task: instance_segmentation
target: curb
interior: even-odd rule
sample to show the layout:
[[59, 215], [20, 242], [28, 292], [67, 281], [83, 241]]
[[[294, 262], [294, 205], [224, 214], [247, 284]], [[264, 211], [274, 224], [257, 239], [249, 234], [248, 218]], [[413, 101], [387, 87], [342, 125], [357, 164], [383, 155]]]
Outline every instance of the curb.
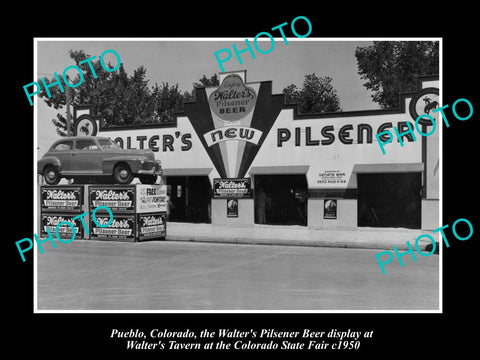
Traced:
[[[342, 241], [306, 240], [297, 240], [275, 239], [269, 238], [265, 239], [246, 237], [218, 237], [195, 235], [168, 235], [168, 232], [165, 241], [194, 242], [216, 243], [231, 244], [269, 245], [292, 246], [328, 247], [333, 248], [345, 248], [366, 249], [387, 250], [391, 250], [395, 247], [399, 250], [408, 250], [406, 243], [408, 239], [399, 244], [382, 242], [366, 242]], [[428, 252], [431, 251], [431, 243], [426, 243], [420, 246], [420, 250]], [[438, 245], [435, 253], [438, 254]]]

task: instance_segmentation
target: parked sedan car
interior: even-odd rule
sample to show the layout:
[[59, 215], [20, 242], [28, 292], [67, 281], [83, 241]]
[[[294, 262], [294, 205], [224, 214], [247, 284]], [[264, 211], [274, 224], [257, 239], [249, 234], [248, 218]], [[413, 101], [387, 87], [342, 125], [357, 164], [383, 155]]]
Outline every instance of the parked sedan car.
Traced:
[[62, 178], [73, 179], [75, 183], [92, 182], [127, 184], [131, 183], [134, 177], [138, 177], [143, 184], [154, 184], [158, 176], [162, 174], [161, 162], [154, 159], [154, 153], [150, 150], [125, 150], [121, 148], [113, 141], [105, 137], [83, 137], [79, 136], [66, 138], [56, 141], [38, 162], [37, 172], [43, 176], [47, 184], [56, 185]]

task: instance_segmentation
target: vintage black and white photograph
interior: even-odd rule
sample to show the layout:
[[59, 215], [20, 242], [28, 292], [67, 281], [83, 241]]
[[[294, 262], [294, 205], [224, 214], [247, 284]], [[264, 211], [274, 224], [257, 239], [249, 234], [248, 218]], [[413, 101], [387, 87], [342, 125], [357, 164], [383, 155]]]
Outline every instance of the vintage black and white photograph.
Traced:
[[[25, 88], [26, 101], [35, 103], [35, 228], [42, 244], [35, 252], [35, 312], [143, 311], [148, 312], [435, 312], [442, 311], [440, 240], [441, 198], [442, 149], [441, 145], [442, 38], [321, 38], [289, 35], [286, 39], [272, 32], [272, 37], [238, 38], [36, 38], [36, 79]], [[308, 25], [301, 17], [297, 22], [299, 34], [307, 34]], [[457, 104], [458, 116], [468, 116], [467, 102]]]

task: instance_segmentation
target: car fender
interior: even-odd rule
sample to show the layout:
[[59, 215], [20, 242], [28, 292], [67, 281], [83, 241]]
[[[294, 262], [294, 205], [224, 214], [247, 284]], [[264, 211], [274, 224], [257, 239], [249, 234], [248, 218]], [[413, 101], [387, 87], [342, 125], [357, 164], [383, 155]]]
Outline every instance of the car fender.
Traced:
[[122, 155], [124, 156], [116, 156], [102, 159], [102, 170], [104, 174], [113, 174], [113, 169], [115, 165], [120, 162], [124, 162], [128, 164], [130, 168], [133, 173], [137, 173], [141, 166], [141, 161], [147, 161], [146, 157], [140, 155], [128, 156]]
[[62, 166], [60, 161], [57, 157], [53, 156], [45, 156], [37, 162], [37, 173], [39, 174], [43, 174], [44, 168], [48, 165], [52, 165], [56, 166], [59, 172], [62, 170]]

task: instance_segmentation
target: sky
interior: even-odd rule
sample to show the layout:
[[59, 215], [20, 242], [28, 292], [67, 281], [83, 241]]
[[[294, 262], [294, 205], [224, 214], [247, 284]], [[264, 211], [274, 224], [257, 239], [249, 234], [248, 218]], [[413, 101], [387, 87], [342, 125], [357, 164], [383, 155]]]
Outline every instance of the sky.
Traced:
[[[287, 85], [294, 84], [301, 88], [305, 75], [314, 73], [318, 76], [330, 76], [340, 99], [340, 105], [343, 111], [378, 109], [379, 105], [371, 101], [372, 93], [364, 87], [359, 75], [355, 55], [356, 48], [371, 45], [372, 41], [308, 38], [288, 38], [288, 44], [281, 38], [275, 38], [272, 50], [265, 55], [256, 51], [250, 39], [255, 55], [253, 59], [248, 51], [241, 54], [242, 64], [235, 58], [232, 43], [240, 50], [246, 48], [245, 38], [208, 38], [202, 39], [166, 38], [150, 39], [128, 38], [118, 39], [78, 38], [37, 39], [36, 66], [35, 82], [43, 77], [52, 78], [55, 71], [60, 77], [65, 67], [75, 64], [68, 54], [69, 50], [81, 50], [97, 59], [106, 50], [115, 50], [119, 55], [128, 75], [133, 75], [134, 70], [143, 65], [146, 69], [146, 75], [150, 86], [164, 82], [174, 85], [178, 84], [180, 92], [191, 91], [194, 83], [204, 75], [209, 77], [222, 71], [213, 53], [227, 47], [232, 53], [231, 59], [223, 63], [224, 71], [245, 70], [247, 82], [267, 81], [272, 80], [273, 94], [280, 93]], [[60, 112], [65, 115], [65, 110], [56, 110], [47, 106], [42, 99], [35, 98], [35, 104], [37, 111], [38, 157], [42, 156], [53, 142], [59, 137], [51, 120]], [[259, 47], [265, 51], [273, 45], [268, 38], [259, 38]], [[107, 64], [109, 60], [113, 66], [117, 61], [113, 53], [107, 53], [104, 59]], [[227, 56], [223, 52], [220, 57]]]

